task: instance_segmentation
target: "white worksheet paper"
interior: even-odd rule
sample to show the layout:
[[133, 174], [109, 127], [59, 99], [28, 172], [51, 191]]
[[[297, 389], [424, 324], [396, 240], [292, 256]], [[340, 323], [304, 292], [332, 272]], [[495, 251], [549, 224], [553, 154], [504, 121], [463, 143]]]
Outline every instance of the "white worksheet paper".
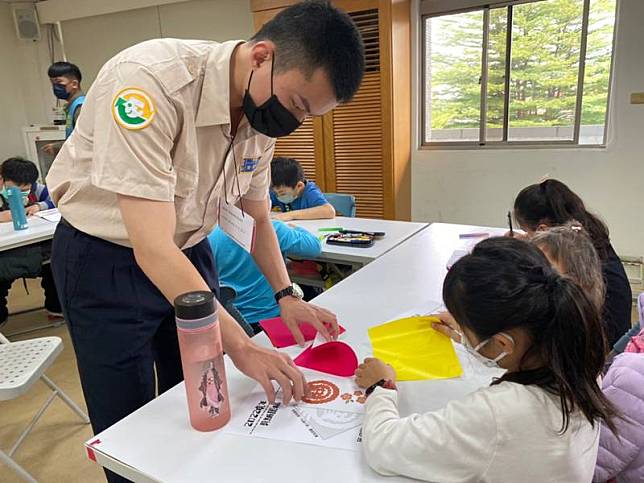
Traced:
[[52, 208], [54, 209], [44, 210], [36, 213], [36, 217], [37, 216], [48, 221], [55, 223], [57, 223], [61, 220], [62, 216], [57, 208]]
[[304, 402], [284, 406], [281, 402], [281, 390], [277, 396], [277, 402], [272, 405], [268, 403], [263, 389], [259, 386], [239, 404], [231, 408], [233, 414], [231, 420], [223, 429], [225, 433], [308, 444], [357, 451], [360, 447], [365, 397], [352, 378], [342, 378], [308, 370], [303, 370], [309, 384], [319, 381], [324, 381], [324, 385], [318, 386], [327, 397], [320, 398], [329, 401], [315, 404]]

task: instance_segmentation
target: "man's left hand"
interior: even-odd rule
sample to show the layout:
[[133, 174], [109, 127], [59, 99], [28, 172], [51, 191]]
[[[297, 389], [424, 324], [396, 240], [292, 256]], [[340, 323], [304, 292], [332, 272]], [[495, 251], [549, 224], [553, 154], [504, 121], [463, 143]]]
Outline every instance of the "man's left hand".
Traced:
[[283, 402], [287, 406], [291, 400], [299, 402], [306, 393], [307, 389], [305, 377], [288, 356], [277, 351], [260, 347], [249, 339], [237, 350], [232, 350], [227, 353], [238, 369], [247, 376], [259, 382], [266, 393], [268, 399], [271, 404], [275, 402], [276, 394], [272, 381], [276, 381], [281, 386]]
[[305, 339], [299, 327], [299, 323], [308, 323], [314, 327], [327, 341], [337, 339], [338, 333], [338, 323], [335, 314], [323, 308], [306, 302], [295, 297], [287, 296], [279, 300], [281, 318], [293, 335], [297, 343], [302, 347], [305, 343]]

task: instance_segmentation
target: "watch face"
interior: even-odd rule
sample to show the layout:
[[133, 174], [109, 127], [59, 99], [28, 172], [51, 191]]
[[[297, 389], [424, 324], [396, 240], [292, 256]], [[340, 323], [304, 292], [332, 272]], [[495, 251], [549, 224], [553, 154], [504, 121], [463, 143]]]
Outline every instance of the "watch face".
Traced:
[[302, 299], [304, 295], [303, 291], [299, 285], [295, 283], [292, 284], [294, 295], [299, 298]]

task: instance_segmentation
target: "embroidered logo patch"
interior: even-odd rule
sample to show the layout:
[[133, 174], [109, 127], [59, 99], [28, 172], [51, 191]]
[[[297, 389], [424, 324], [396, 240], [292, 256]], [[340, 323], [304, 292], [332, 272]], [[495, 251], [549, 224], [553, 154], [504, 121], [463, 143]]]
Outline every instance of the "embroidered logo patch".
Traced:
[[117, 123], [123, 127], [130, 130], [140, 130], [151, 124], [155, 114], [155, 110], [153, 102], [146, 92], [138, 88], [127, 88], [120, 91], [114, 98], [112, 105], [112, 114]]
[[240, 168], [240, 173], [254, 172], [259, 162], [259, 158], [244, 158]]

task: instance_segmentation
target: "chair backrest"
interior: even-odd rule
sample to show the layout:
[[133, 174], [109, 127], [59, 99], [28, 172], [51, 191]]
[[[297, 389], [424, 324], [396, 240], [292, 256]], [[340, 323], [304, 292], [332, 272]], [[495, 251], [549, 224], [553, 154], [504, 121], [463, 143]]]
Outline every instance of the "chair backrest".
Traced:
[[221, 304], [226, 310], [238, 323], [250, 338], [255, 334], [254, 330], [235, 306], [233, 302], [234, 302], [237, 296], [236, 290], [229, 286], [222, 285], [219, 290], [220, 294], [219, 299], [218, 299]]
[[325, 193], [324, 195], [329, 203], [333, 206], [336, 211], [336, 215], [340, 216], [351, 217], [356, 217], [356, 205], [355, 196], [349, 194], [333, 193]]
[[219, 289], [220, 293], [219, 296], [219, 300], [221, 304], [225, 306], [229, 303], [233, 303], [237, 295], [235, 289], [229, 286], [221, 285]]

